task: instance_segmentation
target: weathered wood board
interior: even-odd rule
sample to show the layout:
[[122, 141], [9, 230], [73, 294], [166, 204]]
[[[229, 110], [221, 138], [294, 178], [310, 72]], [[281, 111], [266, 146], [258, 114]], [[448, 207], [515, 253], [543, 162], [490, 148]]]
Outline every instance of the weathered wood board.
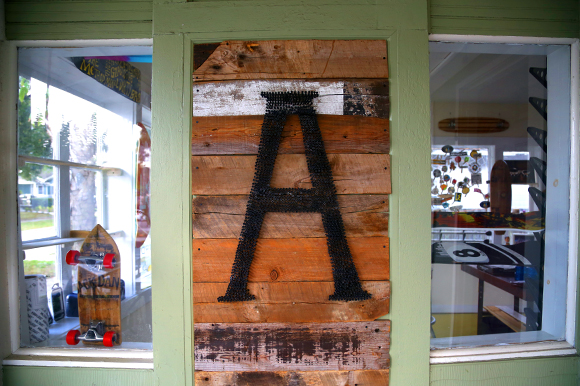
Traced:
[[[363, 281], [361, 286], [371, 294], [373, 298], [363, 301], [344, 302], [328, 300], [329, 295], [334, 292], [334, 282], [256, 283], [249, 283], [248, 288], [260, 300], [232, 303], [220, 303], [214, 300], [225, 292], [228, 283], [194, 283], [193, 288], [195, 294], [195, 323], [209, 323], [219, 320], [223, 323], [252, 322], [259, 323], [263, 322], [272, 323], [280, 322], [295, 323], [339, 321], [349, 322], [374, 320], [388, 313], [390, 301], [390, 285], [388, 281]], [[214, 294], [213, 302], [209, 301]]]
[[[248, 198], [244, 195], [236, 195], [232, 196], [197, 196], [193, 198], [193, 237], [197, 239], [202, 238], [238, 238], [242, 227]], [[347, 234], [351, 237], [357, 237], [388, 236], [388, 195], [338, 195], [338, 201]], [[320, 213], [267, 213], [261, 232], [261, 238], [325, 237]]]
[[[249, 194], [251, 189], [255, 171], [256, 156], [191, 156], [192, 182], [192, 195], [224, 195]], [[331, 165], [333, 178], [338, 194], [391, 194], [390, 167], [390, 159], [388, 154], [328, 154], [328, 159]], [[285, 154], [277, 157], [271, 184], [275, 188], [291, 187], [296, 188], [311, 188], [310, 177], [304, 155], [300, 154]]]
[[[270, 281], [275, 269], [277, 281], [332, 281], [332, 269], [328, 252], [326, 238], [303, 238], [299, 239], [259, 239], [249, 277], [249, 282], [257, 282]], [[212, 282], [228, 282], [238, 243], [238, 239], [193, 239], [192, 244], [192, 256], [194, 268], [193, 279], [195, 283]], [[354, 262], [361, 280], [389, 280], [389, 243], [387, 237], [370, 237], [368, 238], [347, 238]]]
[[254, 371], [240, 372], [219, 372], [195, 371], [195, 384], [203, 386], [277, 386], [382, 386], [388, 385], [389, 379], [389, 370], [358, 370], [356, 371], [287, 371], [265, 372]]
[[[243, 115], [241, 116], [222, 116], [194, 117], [192, 127], [192, 155], [218, 155], [257, 154], [263, 120], [263, 115]], [[389, 121], [385, 119], [350, 115], [318, 115], [318, 121], [327, 154], [334, 153], [389, 153], [389, 138], [388, 133]], [[298, 117], [294, 115], [288, 118], [282, 137], [279, 149], [279, 154], [304, 154], [303, 138]]]
[[[324, 281], [278, 282], [274, 273], [268, 282], [251, 282], [247, 285], [251, 292], [255, 294], [258, 299], [269, 304], [280, 303], [288, 303], [303, 302], [323, 304], [339, 304], [342, 302], [328, 300], [329, 295], [333, 292], [334, 288], [332, 280]], [[224, 293], [227, 286], [227, 282], [201, 282], [193, 284], [193, 299], [196, 304], [207, 303], [215, 303], [218, 296], [220, 296]], [[372, 293], [374, 297], [388, 301], [390, 294], [390, 283], [384, 279], [380, 281], [362, 281], [363, 288]]]
[[[225, 117], [258, 115], [263, 116], [266, 109], [266, 100], [261, 96], [261, 92], [314, 91], [318, 93], [318, 97], [313, 100], [313, 105], [319, 118], [328, 115], [369, 117], [380, 118], [388, 120], [390, 114], [389, 87], [388, 79], [349, 79], [327, 81], [321, 80], [253, 80], [195, 84], [193, 90], [193, 114], [195, 118], [201, 117], [220, 116]], [[320, 118], [324, 123], [324, 118]]]
[[223, 41], [193, 73], [193, 82], [233, 80], [237, 79], [317, 79], [372, 78], [388, 78], [387, 48], [386, 41], [380, 40], [299, 40], [292, 41], [273, 40], [269, 41]]
[[233, 323], [229, 324], [209, 323], [195, 323], [195, 369], [205, 371], [267, 371], [292, 370], [296, 371], [337, 370], [380, 370], [389, 368], [390, 321], [382, 320], [371, 322], [330, 323], [304, 323], [299, 325], [287, 323]]

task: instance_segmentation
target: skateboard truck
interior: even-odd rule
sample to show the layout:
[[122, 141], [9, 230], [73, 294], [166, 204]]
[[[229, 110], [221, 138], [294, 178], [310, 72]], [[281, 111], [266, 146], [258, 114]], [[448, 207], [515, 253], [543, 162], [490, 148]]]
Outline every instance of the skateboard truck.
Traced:
[[66, 263], [70, 265], [84, 264], [91, 265], [101, 265], [105, 268], [112, 268], [116, 265], [115, 254], [113, 253], [102, 253], [94, 255], [88, 256], [80, 256], [80, 252], [76, 250], [70, 250], [66, 255]]
[[113, 347], [117, 339], [117, 334], [113, 331], [109, 331], [105, 332], [104, 322], [96, 322], [91, 321], [89, 329], [82, 335], [79, 330], [70, 330], [67, 334], [66, 339], [67, 345], [74, 345], [78, 344], [81, 340], [86, 342], [97, 343], [102, 342], [104, 346], [109, 347]]

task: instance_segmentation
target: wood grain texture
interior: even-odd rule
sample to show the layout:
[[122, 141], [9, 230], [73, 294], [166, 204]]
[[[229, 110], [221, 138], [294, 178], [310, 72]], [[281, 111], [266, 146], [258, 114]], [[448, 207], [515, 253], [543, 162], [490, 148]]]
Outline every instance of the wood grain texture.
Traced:
[[[248, 283], [248, 287], [251, 293], [255, 295], [257, 300], [263, 302], [271, 304], [280, 303], [308, 303], [331, 304], [340, 304], [340, 301], [332, 301], [328, 300], [329, 296], [334, 292], [334, 282], [275, 282], [271, 275], [271, 282], [254, 282]], [[225, 293], [228, 283], [193, 283], [193, 300], [196, 305], [203, 303], [215, 303], [217, 298]], [[363, 288], [373, 295], [376, 300], [387, 301], [390, 297], [390, 283], [387, 281], [362, 281]]]
[[[322, 281], [333, 282], [331, 263], [327, 248], [326, 238], [304, 238], [302, 239], [259, 239], [257, 245], [249, 276], [249, 282], [267, 282], [272, 281], [272, 271], [276, 271], [276, 282]], [[192, 263], [193, 267], [192, 282], [197, 283], [211, 282], [216, 283], [225, 283], [229, 281], [238, 243], [238, 239], [193, 239], [192, 244]], [[385, 237], [372, 237], [370, 238], [347, 238], [355, 266], [361, 280], [389, 280], [389, 239]]]
[[[257, 154], [264, 115], [251, 115], [249, 116], [225, 116], [194, 117], [192, 127], [192, 155], [212, 155]], [[327, 155], [333, 153], [389, 153], [389, 120], [355, 115], [318, 115], [317, 117]], [[279, 154], [289, 154], [304, 153], [303, 135], [297, 115], [290, 115], [287, 120], [279, 147]]]
[[[192, 194], [197, 195], [249, 194], [255, 172], [255, 166], [256, 156], [192, 156]], [[329, 154], [328, 158], [331, 165], [333, 178], [338, 194], [391, 194], [390, 165], [390, 157], [386, 154]], [[270, 186], [280, 188], [286, 187], [305, 188], [311, 188], [310, 177], [307, 167], [305, 155], [296, 154], [286, 154], [277, 156], [272, 179]]]
[[302, 371], [331, 370], [380, 370], [389, 369], [390, 321], [382, 321], [335, 323], [305, 323], [301, 324], [285, 323], [229, 323], [225, 324], [215, 323], [196, 323], [194, 336], [195, 348], [195, 369], [204, 371], [265, 371], [288, 370]]
[[305, 372], [293, 371], [261, 372], [252, 371], [250, 372], [219, 372], [195, 371], [195, 385], [204, 386], [290, 386], [387, 386], [389, 382], [389, 370], [358, 370], [356, 371], [309, 371]]
[[254, 322], [258, 323], [273, 322], [292, 322], [296, 323], [313, 322], [358, 321], [372, 321], [389, 313], [390, 295], [390, 283], [386, 281], [362, 281], [363, 288], [372, 294], [372, 298], [367, 300], [352, 302], [330, 301], [328, 297], [334, 290], [334, 284], [330, 282], [258, 283], [249, 283], [248, 287], [251, 293], [257, 296], [257, 300], [247, 302], [227, 303], [219, 303], [215, 300], [226, 292], [227, 283], [193, 283], [195, 318], [196, 323], [223, 323]]
[[237, 79], [318, 79], [341, 78], [358, 78], [362, 75], [366, 78], [388, 78], [387, 51], [386, 41], [382, 40], [298, 40], [292, 41], [273, 40], [269, 41], [230, 41], [222, 42], [203, 64], [193, 72], [193, 82], [210, 81], [219, 81]]
[[390, 119], [389, 82], [385, 79], [304, 80], [292, 79], [290, 80], [255, 80], [212, 82], [193, 85], [192, 93], [193, 117], [217, 116], [264, 115], [266, 110], [266, 99], [260, 95], [263, 92], [313, 91], [318, 93], [318, 97], [313, 99], [313, 105], [318, 115], [350, 115]]
[[236, 323], [240, 322], [247, 323], [274, 323], [278, 322], [299, 323], [314, 322], [318, 323], [331, 322], [372, 321], [389, 313], [389, 301], [385, 300], [380, 301], [372, 298], [364, 301], [341, 302], [337, 304], [313, 303], [277, 303], [273, 304], [260, 302], [214, 303], [201, 303], [195, 305], [195, 323]]
[[[194, 238], [239, 238], [246, 211], [248, 196], [244, 195], [236, 195], [234, 196], [197, 196], [193, 198], [192, 209], [193, 213], [192, 232]], [[388, 195], [339, 195], [337, 197], [347, 236], [352, 237], [361, 237], [388, 236], [388, 207], [389, 199]], [[325, 234], [320, 213], [287, 213], [269, 212], [265, 216], [260, 235], [263, 238], [326, 237]]]

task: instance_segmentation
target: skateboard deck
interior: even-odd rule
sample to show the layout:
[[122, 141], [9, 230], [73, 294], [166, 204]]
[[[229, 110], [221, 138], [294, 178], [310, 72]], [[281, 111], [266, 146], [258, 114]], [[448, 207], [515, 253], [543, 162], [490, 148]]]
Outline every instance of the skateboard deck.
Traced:
[[137, 175], [136, 198], [136, 248], [140, 248], [145, 241], [150, 231], [151, 224], [150, 219], [150, 180], [151, 148], [151, 139], [145, 127], [141, 122], [137, 124], [141, 128], [140, 135], [137, 147]]
[[[119, 250], [114, 240], [100, 225], [96, 225], [85, 239], [79, 251], [70, 251], [67, 255], [67, 263], [78, 265], [78, 305], [80, 325], [80, 331], [72, 329], [67, 336], [67, 344], [77, 344], [79, 339], [86, 345], [99, 345], [103, 344], [107, 346], [118, 345], [122, 343], [121, 326], [121, 298], [120, 257]], [[97, 331], [97, 338], [93, 339], [95, 335]], [[75, 331], [79, 333], [74, 337]]]
[[477, 133], [492, 133], [504, 131], [510, 127], [509, 122], [502, 119], [496, 118], [472, 117], [460, 117], [458, 118], [450, 118], [442, 120], [438, 123], [438, 128], [443, 131], [448, 132]]

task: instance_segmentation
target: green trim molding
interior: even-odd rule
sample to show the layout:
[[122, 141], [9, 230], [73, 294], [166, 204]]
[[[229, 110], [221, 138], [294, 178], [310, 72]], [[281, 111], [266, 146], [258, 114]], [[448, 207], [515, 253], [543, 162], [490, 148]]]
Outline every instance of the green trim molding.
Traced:
[[88, 386], [98, 385], [101, 386], [116, 386], [120, 385], [133, 386], [154, 386], [154, 374], [152, 370], [101, 369], [89, 368], [70, 368], [48, 367], [29, 367], [5, 366], [3, 369], [3, 377], [4, 385], [33, 386], [58, 386], [65, 385]]

